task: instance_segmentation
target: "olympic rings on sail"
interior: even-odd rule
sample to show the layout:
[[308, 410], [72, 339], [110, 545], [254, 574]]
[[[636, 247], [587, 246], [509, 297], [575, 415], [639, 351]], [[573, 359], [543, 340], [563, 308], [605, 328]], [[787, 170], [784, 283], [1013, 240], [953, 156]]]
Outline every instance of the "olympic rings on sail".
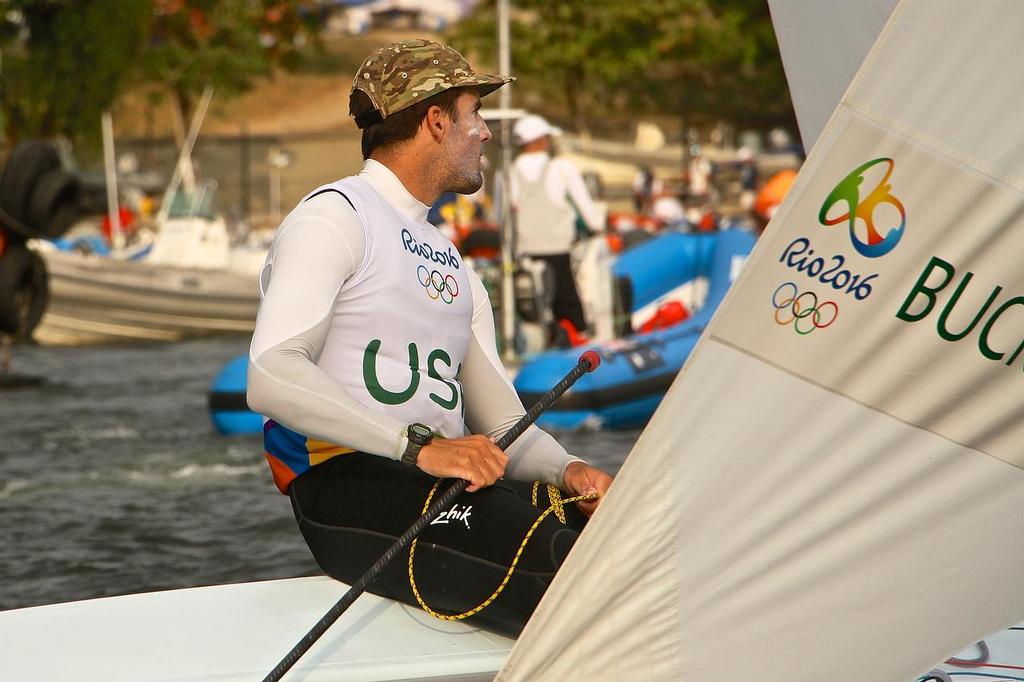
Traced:
[[444, 275], [437, 270], [431, 270], [420, 264], [417, 268], [417, 279], [420, 285], [424, 287], [429, 298], [433, 300], [440, 300], [450, 305], [459, 294], [459, 288], [457, 280], [450, 274]]
[[[776, 289], [772, 296], [772, 304], [775, 309], [774, 318], [777, 324], [785, 326], [793, 322], [793, 328], [798, 334], [805, 335], [810, 333], [817, 329], [822, 329], [828, 327], [837, 319], [839, 312], [838, 304], [833, 301], [818, 302], [818, 297], [814, 292], [808, 291], [801, 293], [794, 282], [785, 282]], [[780, 293], [786, 291], [780, 298]]]

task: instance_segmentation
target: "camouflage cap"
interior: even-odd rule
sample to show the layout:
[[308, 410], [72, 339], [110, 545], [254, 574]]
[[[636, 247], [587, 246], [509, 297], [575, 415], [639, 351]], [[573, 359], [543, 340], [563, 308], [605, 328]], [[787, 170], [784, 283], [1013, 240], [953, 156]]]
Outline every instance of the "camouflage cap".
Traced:
[[355, 117], [358, 128], [364, 128], [433, 95], [455, 87], [478, 87], [481, 97], [512, 81], [516, 78], [495, 75], [474, 73], [465, 58], [451, 47], [429, 40], [417, 39], [400, 41], [374, 51], [359, 68], [353, 81], [353, 91], [360, 90], [369, 96], [374, 108]]

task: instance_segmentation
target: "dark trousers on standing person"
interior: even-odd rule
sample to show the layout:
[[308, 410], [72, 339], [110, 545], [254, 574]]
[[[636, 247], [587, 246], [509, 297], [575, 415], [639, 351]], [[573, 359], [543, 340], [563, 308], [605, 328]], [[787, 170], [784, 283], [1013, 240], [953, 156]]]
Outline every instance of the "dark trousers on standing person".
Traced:
[[[327, 574], [351, 585], [422, 515], [425, 501], [437, 479], [403, 463], [366, 453], [342, 454], [311, 468], [290, 484], [289, 493], [300, 529], [316, 561]], [[552, 504], [545, 486], [502, 480], [487, 488], [458, 496], [455, 503], [418, 536], [412, 571], [419, 594], [430, 608], [442, 614], [464, 613], [488, 599], [503, 581], [522, 541], [540, 515]], [[528, 541], [507, 585], [491, 603], [467, 621], [508, 636], [518, 636], [587, 521], [573, 503], [544, 517]], [[408, 548], [386, 567], [381, 575], [367, 588], [369, 592], [414, 605], [418, 604], [411, 587]], [[443, 480], [434, 495], [436, 500], [452, 483]]]
[[528, 255], [529, 258], [545, 262], [554, 275], [555, 288], [552, 309], [556, 324], [560, 320], [565, 319], [572, 323], [578, 332], [583, 333], [587, 330], [587, 325], [571, 267], [569, 253], [564, 254]]

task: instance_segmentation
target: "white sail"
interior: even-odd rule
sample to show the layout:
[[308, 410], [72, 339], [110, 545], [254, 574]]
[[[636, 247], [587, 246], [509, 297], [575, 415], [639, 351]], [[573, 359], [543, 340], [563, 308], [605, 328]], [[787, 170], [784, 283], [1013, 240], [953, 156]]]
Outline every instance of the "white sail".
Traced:
[[896, 4], [896, 0], [769, 0], [772, 19], [803, 144], [806, 151], [810, 151], [886, 22]]
[[734, 288], [617, 477], [612, 490], [571, 554], [498, 676], [503, 680], [573, 679], [798, 682], [899, 682], [916, 678], [944, 658], [1024, 618], [1024, 267], [1024, 49], [1024, 4], [1013, 0], [903, 0], [890, 18]]

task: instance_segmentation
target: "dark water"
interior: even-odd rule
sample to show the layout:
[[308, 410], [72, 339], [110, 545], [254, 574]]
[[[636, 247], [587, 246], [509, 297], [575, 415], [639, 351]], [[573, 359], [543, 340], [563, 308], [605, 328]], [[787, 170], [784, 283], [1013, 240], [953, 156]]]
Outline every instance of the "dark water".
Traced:
[[[37, 387], [0, 391], [0, 610], [133, 592], [309, 575], [319, 572], [295, 527], [288, 501], [272, 484], [258, 436], [220, 437], [210, 425], [206, 403], [208, 384], [228, 359], [245, 351], [247, 339], [239, 337], [172, 344], [78, 348], [17, 347], [13, 358], [16, 373], [44, 376], [47, 382]], [[597, 433], [558, 434], [566, 448], [613, 472], [638, 436], [636, 432]]]

